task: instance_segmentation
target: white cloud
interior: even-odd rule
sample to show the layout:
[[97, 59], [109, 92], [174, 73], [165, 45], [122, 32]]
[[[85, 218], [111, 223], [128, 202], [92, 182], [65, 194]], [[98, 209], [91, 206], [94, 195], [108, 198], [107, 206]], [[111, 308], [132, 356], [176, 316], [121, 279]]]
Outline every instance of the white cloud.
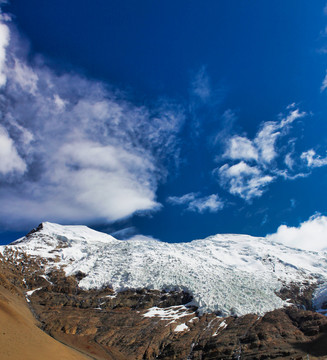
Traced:
[[129, 227], [125, 228], [112, 232], [112, 229], [108, 228], [104, 230], [102, 230], [103, 232], [110, 233], [110, 235], [118, 239], [122, 240], [129, 239], [136, 234], [137, 229], [134, 227]]
[[268, 235], [266, 238], [270, 241], [281, 243], [288, 246], [301, 249], [314, 251], [318, 251], [327, 250], [327, 217], [319, 214], [312, 216], [306, 221], [302, 223], [297, 227], [290, 227], [286, 225], [282, 225], [278, 228], [276, 233]]
[[[69, 197], [70, 193], [74, 194], [76, 206], [80, 206], [106, 220], [113, 221], [130, 215], [136, 211], [156, 208], [158, 205], [155, 200], [155, 183], [150, 180], [154, 170], [154, 166], [145, 154], [137, 154], [127, 151], [119, 146], [103, 145], [96, 142], [83, 141], [66, 144], [60, 149], [48, 170], [44, 175], [44, 179], [49, 186], [55, 186], [61, 193], [56, 193], [64, 199]], [[51, 170], [57, 169], [56, 174]]]
[[226, 151], [225, 152], [225, 157], [232, 159], [247, 160], [255, 159], [258, 163], [263, 164], [269, 163], [278, 156], [276, 148], [276, 142], [278, 138], [286, 134], [287, 127], [297, 119], [306, 115], [306, 112], [301, 112], [297, 109], [290, 111], [288, 115], [279, 121], [270, 121], [261, 123], [261, 128], [257, 133], [253, 140], [236, 135], [229, 137], [225, 140]]
[[225, 151], [224, 156], [225, 157], [235, 160], [235, 159], [256, 160], [258, 159], [258, 152], [254, 145], [253, 145], [252, 141], [244, 137], [238, 136], [233, 136], [229, 141], [227, 145], [227, 147]]
[[211, 194], [211, 195], [204, 197], [196, 199], [189, 204], [189, 210], [193, 211], [197, 211], [201, 213], [205, 212], [206, 211], [212, 212], [216, 212], [220, 210], [224, 207], [224, 203], [219, 197], [217, 194]]
[[59, 111], [65, 110], [64, 109], [66, 105], [68, 103], [63, 100], [63, 98], [62, 100], [58, 94], [55, 94], [54, 97], [54, 101], [57, 106]]
[[199, 193], [189, 193], [179, 197], [172, 196], [167, 199], [168, 202], [174, 205], [187, 205], [186, 210], [195, 212], [204, 213], [205, 211], [212, 212], [216, 212], [220, 210], [224, 207], [224, 203], [217, 194], [212, 194], [208, 196], [201, 197]]
[[286, 154], [286, 155], [284, 159], [284, 162], [290, 170], [293, 170], [294, 165], [294, 161], [292, 157], [292, 155], [293, 154], [290, 153]]
[[200, 193], [196, 193], [192, 192], [192, 193], [185, 194], [179, 197], [177, 196], [172, 196], [168, 197], [167, 201], [172, 204], [175, 205], [180, 205], [187, 204], [193, 201], [199, 194]]
[[15, 80], [11, 83], [17, 85], [15, 86], [20, 86], [22, 90], [26, 93], [31, 93], [29, 94], [35, 95], [37, 88], [38, 76], [33, 70], [33, 69], [17, 59], [15, 59], [14, 62], [14, 67], [10, 67], [6, 70], [10, 72], [10, 77]]
[[[260, 197], [263, 193], [269, 184], [279, 176], [288, 179], [294, 179], [300, 176], [306, 176], [306, 174], [289, 174], [289, 171], [293, 169], [294, 162], [290, 153], [285, 156], [285, 163], [288, 168], [284, 170], [278, 169], [275, 160], [281, 155], [281, 151], [277, 144], [277, 140], [281, 137], [287, 134], [289, 126], [297, 119], [307, 115], [295, 108], [295, 104], [292, 104], [287, 107], [289, 111], [288, 115], [283, 117], [281, 115], [279, 121], [268, 121], [262, 123], [260, 129], [252, 140], [244, 136], [235, 135], [231, 136], [226, 136], [222, 140], [225, 146], [224, 159], [231, 160], [231, 163], [227, 163], [222, 166], [216, 168], [213, 173], [218, 176], [221, 185], [227, 188], [231, 194], [238, 196], [248, 201], [255, 197]], [[232, 163], [236, 160], [240, 161], [237, 163]]]
[[267, 163], [271, 162], [275, 158], [277, 154], [275, 148], [275, 144], [277, 139], [280, 134], [277, 130], [279, 128], [275, 122], [267, 122], [263, 124], [262, 129], [258, 133], [254, 141], [255, 144], [258, 149], [260, 156], [260, 160]]
[[0, 87], [2, 87], [6, 82], [5, 67], [6, 53], [6, 49], [8, 45], [10, 36], [9, 27], [2, 22], [0, 22]]
[[294, 102], [290, 104], [285, 108], [288, 110], [296, 108], [297, 104]]
[[[177, 137], [184, 121], [183, 111], [177, 106], [166, 101], [160, 101], [155, 107], [136, 106], [117, 91], [111, 91], [102, 83], [84, 78], [77, 74], [54, 71], [43, 63], [39, 56], [36, 65], [31, 66], [23, 52], [24, 46], [17, 46], [19, 54], [15, 52], [15, 47], [9, 44], [6, 53], [7, 62], [4, 67], [6, 82], [0, 91], [0, 104], [2, 111], [0, 134], [0, 171], [3, 175], [0, 179], [0, 223], [17, 227], [17, 222], [29, 226], [44, 220], [63, 222], [75, 222], [113, 221], [127, 217], [137, 212], [155, 210], [160, 207], [156, 200], [156, 191], [159, 182], [164, 180], [167, 173], [166, 167], [172, 162], [178, 161], [179, 150]], [[12, 36], [12, 40], [19, 44], [21, 40]]]
[[231, 166], [227, 164], [224, 165], [218, 169], [218, 167], [215, 171], [218, 175], [220, 179], [221, 184], [227, 186], [231, 194], [239, 196], [244, 199], [248, 201], [255, 197], [260, 197], [263, 193], [267, 185], [273, 181], [274, 177], [269, 175], [265, 175], [258, 167], [252, 167], [247, 164], [243, 161]]
[[254, 140], [259, 152], [261, 161], [265, 163], [269, 163], [278, 156], [276, 148], [276, 142], [279, 137], [285, 134], [283, 131], [284, 130], [297, 119], [302, 117], [306, 115], [306, 112], [301, 112], [297, 109], [290, 112], [286, 117], [282, 118], [279, 122], [275, 121], [264, 122], [261, 127], [261, 130], [257, 134]]
[[304, 173], [305, 172], [299, 172], [294, 174], [290, 174], [287, 169], [281, 170], [276, 169], [274, 172], [275, 175], [281, 177], [286, 180], [295, 180], [300, 178], [304, 178], [310, 175], [312, 173], [308, 172]]
[[323, 92], [327, 87], [327, 71], [326, 74], [323, 80], [322, 84], [320, 88], [321, 92]]
[[[303, 117], [307, 115], [306, 112], [300, 112], [299, 109], [294, 109], [296, 110], [291, 111], [286, 117], [282, 118], [280, 123], [280, 127], [283, 128], [288, 125], [293, 123], [295, 120]], [[294, 107], [294, 104], [295, 103], [291, 104], [291, 109], [295, 108]]]
[[321, 156], [315, 154], [317, 153], [312, 149], [311, 149], [307, 151], [302, 153], [301, 155], [301, 159], [307, 162], [307, 166], [312, 168], [326, 166], [327, 164], [327, 157], [322, 158]]
[[23, 159], [19, 155], [13, 141], [9, 136], [8, 132], [0, 124], [0, 173], [3, 175], [9, 175], [14, 172], [20, 173], [24, 173], [26, 170], [26, 165]]

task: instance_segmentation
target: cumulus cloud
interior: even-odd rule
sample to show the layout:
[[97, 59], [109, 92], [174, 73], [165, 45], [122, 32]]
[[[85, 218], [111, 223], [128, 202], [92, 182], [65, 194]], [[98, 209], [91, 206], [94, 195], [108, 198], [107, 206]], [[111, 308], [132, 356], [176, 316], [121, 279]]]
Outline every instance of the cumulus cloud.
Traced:
[[306, 221], [302, 223], [297, 227], [290, 227], [286, 225], [282, 225], [278, 228], [276, 233], [267, 235], [267, 240], [276, 242], [281, 243], [288, 246], [301, 249], [315, 251], [327, 251], [327, 217], [320, 214], [315, 214], [317, 215], [312, 216]]
[[306, 174], [289, 174], [293, 169], [294, 162], [291, 157], [291, 153], [287, 154], [284, 161], [288, 169], [279, 169], [275, 163], [276, 159], [281, 155], [279, 148], [277, 145], [278, 139], [286, 135], [291, 124], [297, 119], [306, 115], [306, 112], [301, 112], [295, 108], [295, 104], [291, 104], [288, 108], [289, 112], [286, 116], [280, 116], [278, 121], [268, 121], [262, 123], [259, 130], [252, 140], [245, 136], [235, 135], [229, 136], [225, 134], [224, 139], [219, 139], [224, 143], [225, 150], [222, 158], [230, 162], [216, 168], [213, 172], [217, 177], [221, 185], [228, 189], [230, 193], [249, 201], [256, 197], [260, 197], [270, 183], [280, 176], [289, 179], [293, 179]]
[[[160, 207], [156, 200], [156, 190], [159, 182], [164, 180], [168, 163], [176, 162], [178, 157], [178, 134], [184, 122], [183, 109], [166, 101], [159, 101], [154, 107], [139, 106], [132, 103], [119, 91], [110, 89], [103, 83], [88, 79], [78, 74], [50, 69], [41, 58], [31, 63], [29, 54], [23, 54], [23, 46], [15, 46], [9, 43], [9, 26], [1, 24], [0, 29], [0, 84], [0, 145], [0, 223], [9, 226], [18, 223], [32, 225], [43, 220], [67, 222], [113, 221], [127, 217], [137, 212], [154, 210]], [[22, 41], [11, 34], [10, 41], [17, 45]]]
[[217, 194], [212, 194], [208, 196], [201, 197], [200, 193], [189, 193], [179, 197], [175, 196], [170, 196], [167, 200], [170, 204], [175, 205], [185, 205], [187, 210], [189, 211], [203, 213], [207, 211], [212, 213], [216, 212], [220, 210], [224, 207], [224, 203]]
[[244, 159], [249, 160], [254, 159], [252, 160], [257, 160], [258, 158], [258, 149], [254, 146], [253, 142], [245, 137], [242, 137], [237, 135], [232, 137], [231, 137], [227, 144], [226, 151], [225, 149], [224, 157], [235, 160]]
[[266, 186], [274, 180], [274, 177], [269, 175], [265, 175], [259, 168], [250, 166], [243, 161], [231, 166], [226, 164], [216, 170], [222, 184], [226, 186], [229, 190], [231, 194], [239, 196], [244, 199], [248, 201], [255, 197], [260, 197], [262, 194]]
[[327, 164], [327, 157], [322, 157], [316, 154], [316, 152], [312, 149], [302, 153], [301, 155], [301, 159], [305, 161], [307, 164], [307, 166], [312, 168], [326, 166]]
[[266, 163], [271, 163], [278, 155], [276, 148], [276, 143], [278, 138], [286, 134], [288, 125], [292, 124], [297, 119], [306, 115], [305, 111], [300, 113], [299, 109], [291, 110], [287, 117], [283, 117], [278, 121], [268, 121], [262, 123], [260, 129], [253, 140], [251, 140], [245, 137], [233, 136], [226, 141], [226, 151], [225, 156], [234, 159], [241, 159], [246, 160], [253, 159], [262, 164]]

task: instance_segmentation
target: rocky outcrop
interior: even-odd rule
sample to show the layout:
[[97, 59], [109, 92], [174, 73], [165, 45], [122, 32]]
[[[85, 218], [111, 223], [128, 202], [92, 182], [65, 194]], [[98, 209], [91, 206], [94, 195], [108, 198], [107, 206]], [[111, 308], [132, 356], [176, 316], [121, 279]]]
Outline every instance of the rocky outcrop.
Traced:
[[295, 284], [282, 290], [281, 295], [291, 299], [296, 305], [266, 313], [263, 317], [252, 314], [239, 317], [233, 316], [222, 318], [213, 313], [200, 315], [192, 304], [190, 295], [182, 291], [172, 291], [168, 292], [145, 289], [132, 289], [116, 293], [110, 288], [106, 287], [99, 290], [83, 290], [78, 287], [78, 282], [86, 275], [80, 272], [66, 278], [64, 269], [54, 269], [48, 273], [44, 273], [45, 259], [34, 258], [8, 250], [1, 258], [0, 265], [1, 271], [0, 284], [16, 294], [25, 294], [27, 302], [46, 333], [66, 344], [80, 350], [96, 359], [215, 359], [304, 359], [308, 353], [311, 358], [324, 358], [327, 354], [326, 342], [327, 336], [327, 318], [317, 313], [302, 309], [303, 306], [309, 307], [310, 290]]
[[319, 283], [311, 283], [308, 281], [305, 281], [297, 283], [292, 282], [283, 286], [277, 293], [278, 296], [284, 300], [286, 300], [290, 303], [296, 306], [305, 310], [313, 310], [313, 306], [312, 302], [313, 294]]

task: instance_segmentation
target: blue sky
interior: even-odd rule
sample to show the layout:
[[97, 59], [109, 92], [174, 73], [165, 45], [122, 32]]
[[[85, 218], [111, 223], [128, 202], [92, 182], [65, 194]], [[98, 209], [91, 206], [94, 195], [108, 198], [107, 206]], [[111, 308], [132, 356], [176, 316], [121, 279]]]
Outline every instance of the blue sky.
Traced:
[[17, 0], [2, 4], [0, 35], [0, 90], [1, 94], [0, 153], [0, 223], [2, 243], [9, 242], [45, 220], [65, 224], [85, 224], [125, 239], [139, 233], [170, 242], [188, 241], [218, 233], [245, 233], [258, 236], [275, 233], [275, 240], [286, 242], [289, 236], [300, 244], [307, 228], [326, 243], [327, 163], [327, 9], [325, 1], [173, 1], [67, 1]]

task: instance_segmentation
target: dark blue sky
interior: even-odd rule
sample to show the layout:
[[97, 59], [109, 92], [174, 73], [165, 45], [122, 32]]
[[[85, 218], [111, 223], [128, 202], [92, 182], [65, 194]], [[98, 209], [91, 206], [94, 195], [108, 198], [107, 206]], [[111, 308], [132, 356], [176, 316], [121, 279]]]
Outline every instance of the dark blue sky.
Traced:
[[[262, 236], [275, 232], [280, 225], [297, 226], [315, 214], [326, 215], [327, 187], [327, 97], [324, 84], [327, 66], [327, 18], [324, 1], [309, 2], [304, 0], [282, 1], [143, 1], [71, 0], [67, 1], [17, 0], [3, 6], [3, 14], [11, 14], [11, 21], [5, 22], [10, 30], [10, 43], [6, 46], [8, 67], [4, 70], [8, 80], [2, 90], [6, 99], [3, 118], [5, 133], [16, 145], [15, 152], [11, 146], [11, 156], [24, 162], [2, 170], [2, 243], [14, 240], [18, 235], [46, 220], [64, 223], [81, 223], [125, 237], [139, 232], [166, 241], [188, 241], [217, 233], [245, 233]], [[118, 103], [125, 120], [116, 124], [115, 115], [101, 117], [97, 114], [81, 136], [50, 142], [61, 133], [73, 133], [83, 121], [79, 104], [94, 103], [108, 104], [111, 109]], [[65, 113], [44, 112], [45, 99], [62, 100], [58, 107]], [[19, 125], [34, 135], [29, 148], [17, 134]], [[101, 159], [105, 158], [88, 184], [84, 181], [95, 168], [90, 158]], [[97, 210], [96, 199], [102, 200], [101, 194], [89, 189], [93, 186], [107, 195]], [[64, 205], [66, 182], [75, 186]], [[110, 156], [121, 165], [114, 169], [106, 163]], [[40, 130], [40, 124], [45, 124], [56, 133]], [[137, 165], [139, 157], [147, 160], [145, 168]], [[94, 84], [102, 84], [103, 89], [98, 94]], [[68, 146], [76, 143], [73, 153], [69, 153]], [[93, 149], [101, 144], [101, 155]], [[40, 84], [46, 77], [51, 85]], [[46, 164], [54, 168], [52, 177]], [[126, 185], [120, 176], [130, 179]], [[59, 160], [52, 155], [58, 150]], [[31, 214], [24, 215], [22, 206]], [[18, 119], [14, 126], [12, 118]]]

